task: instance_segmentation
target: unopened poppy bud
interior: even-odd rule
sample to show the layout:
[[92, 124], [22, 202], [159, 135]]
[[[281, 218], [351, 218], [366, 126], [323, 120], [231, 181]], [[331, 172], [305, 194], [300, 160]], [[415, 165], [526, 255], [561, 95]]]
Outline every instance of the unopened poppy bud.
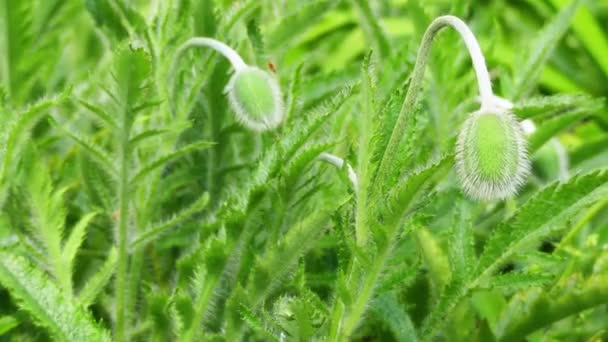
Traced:
[[472, 114], [463, 124], [458, 138], [456, 156], [457, 171], [465, 192], [473, 198], [483, 200], [498, 200], [514, 195], [523, 183], [529, 171], [530, 165], [523, 131], [520, 124], [510, 112], [502, 109], [491, 110], [483, 109]]
[[226, 88], [230, 104], [236, 115], [237, 120], [253, 130], [261, 131], [274, 128], [282, 122], [284, 110], [282, 98], [278, 83], [275, 78], [268, 73], [256, 67], [250, 67], [248, 66], [236, 71], [231, 80]]
[[223, 43], [214, 39], [202, 37], [196, 37], [187, 41], [178, 49], [177, 56], [187, 49], [194, 47], [209, 47], [217, 51], [229, 60], [235, 71], [225, 90], [228, 96], [230, 105], [236, 115], [236, 119], [248, 128], [257, 131], [263, 131], [277, 127], [282, 121], [284, 117], [284, 108], [282, 96], [278, 82], [271, 74], [256, 67], [247, 65], [235, 50]]

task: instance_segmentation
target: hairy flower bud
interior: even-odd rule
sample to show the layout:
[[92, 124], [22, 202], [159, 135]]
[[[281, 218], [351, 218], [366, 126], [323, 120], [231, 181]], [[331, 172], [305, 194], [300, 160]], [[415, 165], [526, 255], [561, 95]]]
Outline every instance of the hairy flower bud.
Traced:
[[208, 47], [213, 49], [229, 60], [234, 69], [234, 74], [225, 89], [231, 107], [235, 113], [237, 120], [251, 130], [260, 131], [276, 128], [282, 121], [284, 117], [284, 109], [282, 97], [279, 85], [276, 79], [268, 73], [256, 67], [247, 65], [235, 50], [222, 42], [211, 38], [203, 37], [194, 37], [182, 44], [177, 50], [175, 61], [185, 51], [194, 47]]
[[456, 156], [457, 171], [465, 192], [473, 198], [483, 200], [494, 200], [503, 199], [514, 194], [523, 183], [530, 167], [524, 135], [520, 124], [512, 114], [503, 109], [489, 110], [483, 109], [473, 113], [463, 124], [458, 138]]
[[236, 71], [226, 88], [230, 104], [236, 115], [237, 120], [249, 128], [257, 131], [261, 131], [274, 128], [282, 122], [284, 113], [281, 93], [276, 79], [269, 74], [256, 67], [248, 67]]

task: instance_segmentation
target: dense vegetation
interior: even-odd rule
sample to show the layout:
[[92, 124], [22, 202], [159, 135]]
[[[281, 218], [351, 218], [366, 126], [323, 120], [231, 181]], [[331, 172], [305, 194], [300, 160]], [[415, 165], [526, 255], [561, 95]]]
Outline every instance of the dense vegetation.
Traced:
[[[208, 341], [405, 341], [428, 340], [463, 341], [598, 341], [608, 338], [608, 113], [604, 97], [608, 92], [608, 5], [605, 1], [557, 0], [480, 1], [476, 0], [137, 0], [0, 0], [0, 341]], [[448, 27], [436, 35], [420, 79], [414, 69], [424, 33], [435, 18], [448, 13], [463, 18], [478, 39], [492, 78], [493, 90], [512, 117], [500, 117], [497, 126], [527, 124], [525, 142], [532, 165], [528, 174], [524, 148], [512, 150], [507, 140], [521, 128], [505, 129], [505, 152], [513, 153], [509, 167], [523, 171], [508, 179], [516, 195], [496, 196], [491, 186], [478, 191], [478, 179], [467, 179], [467, 146], [457, 148], [461, 125], [479, 108], [476, 72], [460, 36]], [[264, 72], [238, 83], [231, 78], [235, 65], [209, 47], [182, 45], [194, 37], [213, 37], [238, 51], [246, 64]], [[270, 100], [274, 88], [247, 87], [276, 79], [282, 92]], [[498, 138], [466, 131], [464, 144]], [[280, 117], [263, 118], [264, 106], [280, 110]], [[245, 115], [257, 110], [263, 124], [253, 124]], [[490, 173], [501, 163], [500, 157], [486, 163]]]

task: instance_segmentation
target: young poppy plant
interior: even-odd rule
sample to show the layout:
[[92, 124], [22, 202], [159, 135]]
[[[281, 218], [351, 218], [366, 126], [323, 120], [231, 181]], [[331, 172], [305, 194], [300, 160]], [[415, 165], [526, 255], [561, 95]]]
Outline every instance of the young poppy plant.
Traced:
[[279, 85], [276, 79], [267, 72], [257, 67], [247, 65], [234, 49], [217, 40], [203, 37], [196, 37], [188, 40], [178, 49], [177, 56], [192, 47], [209, 47], [215, 50], [228, 59], [234, 69], [234, 73], [225, 89], [232, 109], [236, 115], [236, 119], [245, 126], [254, 131], [263, 131], [275, 128], [281, 123], [284, 117], [284, 105]]
[[407, 116], [415, 106], [417, 97], [422, 87], [422, 82], [433, 39], [441, 29], [451, 26], [460, 34], [469, 52], [477, 78], [481, 105], [479, 110], [471, 114], [463, 124], [459, 134], [455, 157], [458, 176], [466, 194], [473, 198], [481, 200], [499, 200], [514, 195], [523, 183], [530, 169], [526, 142], [521, 125], [511, 112], [512, 103], [493, 94], [489, 75], [482, 52], [474, 35], [463, 21], [453, 16], [442, 16], [435, 19], [427, 29], [423, 37], [404, 103], [379, 168], [379, 178], [384, 179], [394, 163], [394, 158], [400, 141], [407, 127]]

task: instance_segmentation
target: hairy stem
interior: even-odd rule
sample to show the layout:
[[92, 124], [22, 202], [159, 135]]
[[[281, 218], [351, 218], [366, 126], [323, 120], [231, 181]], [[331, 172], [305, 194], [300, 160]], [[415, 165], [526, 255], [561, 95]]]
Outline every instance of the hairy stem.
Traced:
[[393, 130], [388, 144], [382, 158], [376, 179], [381, 185], [386, 178], [393, 166], [398, 147], [407, 128], [407, 121], [413, 110], [417, 101], [418, 95], [421, 91], [425, 68], [428, 61], [431, 47], [435, 36], [444, 28], [451, 25], [461, 36], [470, 54], [477, 77], [482, 109], [493, 105], [496, 101], [492, 91], [489, 74], [482, 54], [479, 46], [473, 34], [464, 22], [458, 18], [453, 16], [443, 16], [435, 19], [428, 27], [423, 37], [404, 102], [402, 106], [395, 126]]
[[188, 40], [179, 47], [176, 52], [174, 59], [174, 67], [177, 61], [181, 56], [184, 52], [193, 47], [209, 47], [221, 54], [230, 61], [235, 71], [241, 70], [247, 67], [247, 65], [236, 51], [227, 45], [217, 40], [210, 38], [200, 37], [196, 37]]
[[126, 341], [126, 303], [128, 268], [128, 226], [129, 204], [129, 166], [130, 162], [129, 157], [129, 132], [128, 115], [125, 114], [121, 135], [121, 141], [119, 163], [120, 162], [118, 192], [119, 200], [118, 225], [115, 236], [118, 253], [118, 265], [115, 283], [116, 301], [116, 312], [115, 317], [116, 321], [115, 330], [115, 337], [118, 342]]

